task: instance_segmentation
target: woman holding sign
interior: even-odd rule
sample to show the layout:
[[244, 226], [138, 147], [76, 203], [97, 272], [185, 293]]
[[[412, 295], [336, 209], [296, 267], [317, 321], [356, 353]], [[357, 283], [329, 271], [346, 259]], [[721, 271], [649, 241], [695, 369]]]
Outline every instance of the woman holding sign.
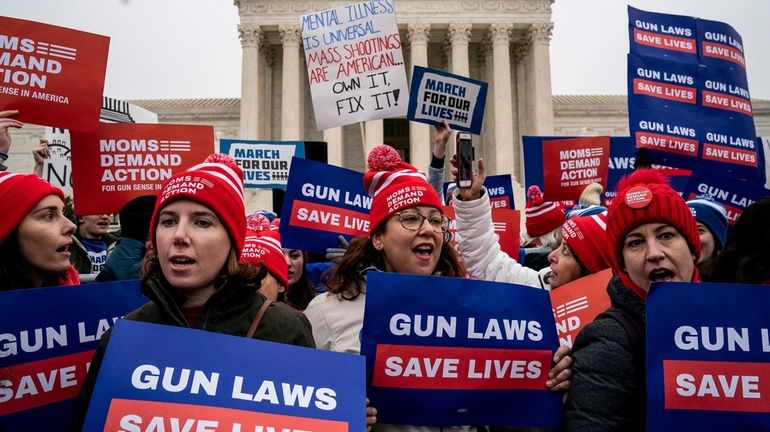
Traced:
[[61, 190], [33, 174], [23, 174], [3, 172], [0, 175], [0, 213], [3, 219], [0, 225], [0, 291], [49, 286], [76, 285], [80, 283], [77, 272], [72, 266], [69, 259], [75, 225], [63, 215], [64, 195]]
[[[310, 347], [314, 346], [310, 326], [306, 317], [282, 303], [271, 303], [257, 292], [262, 281], [256, 276], [261, 267], [247, 267], [239, 264], [246, 236], [246, 221], [243, 197], [242, 172], [233, 159], [226, 155], [214, 154], [202, 163], [171, 177], [160, 192], [151, 221], [150, 230], [151, 247], [147, 252], [141, 273], [142, 290], [151, 301], [124, 317], [130, 320], [192, 328], [238, 336], [247, 336], [263, 340]], [[108, 332], [103, 338], [92, 362], [79, 399], [75, 422], [82, 423], [108, 340]]]
[[609, 282], [608, 291], [612, 307], [583, 329], [576, 338], [572, 353], [574, 360], [573, 378], [564, 413], [564, 430], [569, 431], [618, 430], [631, 431], [645, 431], [646, 399], [645, 366], [645, 303], [651, 283], [658, 281], [699, 281], [699, 275], [696, 265], [701, 249], [696, 221], [686, 203], [657, 171], [643, 168], [618, 182], [617, 196], [609, 207], [607, 226], [607, 242], [612, 258], [612, 267], [616, 276]]

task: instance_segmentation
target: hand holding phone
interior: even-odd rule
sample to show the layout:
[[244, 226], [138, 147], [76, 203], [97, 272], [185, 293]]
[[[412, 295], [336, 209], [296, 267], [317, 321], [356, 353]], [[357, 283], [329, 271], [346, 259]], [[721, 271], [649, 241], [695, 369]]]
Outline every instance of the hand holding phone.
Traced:
[[456, 144], [457, 165], [458, 171], [458, 187], [469, 187], [472, 185], [473, 171], [473, 156], [472, 137], [470, 133], [465, 132], [457, 133]]

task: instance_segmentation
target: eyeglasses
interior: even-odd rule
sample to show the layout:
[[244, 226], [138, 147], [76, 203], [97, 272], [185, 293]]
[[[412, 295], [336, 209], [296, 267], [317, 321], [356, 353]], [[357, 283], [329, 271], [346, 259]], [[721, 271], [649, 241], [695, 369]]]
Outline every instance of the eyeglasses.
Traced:
[[438, 233], [447, 231], [449, 227], [449, 219], [443, 215], [437, 212], [425, 216], [418, 212], [414, 211], [395, 212], [398, 217], [403, 228], [410, 231], [419, 231], [423, 225], [426, 218], [433, 231]]

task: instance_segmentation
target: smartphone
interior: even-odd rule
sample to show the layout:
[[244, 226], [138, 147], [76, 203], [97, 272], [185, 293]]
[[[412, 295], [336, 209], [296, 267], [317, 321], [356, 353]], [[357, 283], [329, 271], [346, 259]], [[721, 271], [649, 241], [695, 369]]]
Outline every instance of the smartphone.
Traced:
[[472, 183], [473, 165], [473, 154], [472, 137], [470, 133], [465, 132], [457, 133], [456, 146], [456, 152], [458, 163], [458, 187], [470, 187]]

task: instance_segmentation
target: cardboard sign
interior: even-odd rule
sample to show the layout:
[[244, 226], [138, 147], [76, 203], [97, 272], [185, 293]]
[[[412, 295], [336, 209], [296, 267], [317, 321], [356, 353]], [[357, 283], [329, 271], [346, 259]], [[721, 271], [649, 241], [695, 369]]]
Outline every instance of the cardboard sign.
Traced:
[[393, 2], [388, 0], [362, 2], [302, 15], [300, 22], [301, 31], [316, 122], [319, 130], [375, 119], [404, 116], [407, 111], [408, 89], [401, 42]]
[[[512, 182], [512, 178], [509, 173], [504, 175], [495, 175], [486, 177], [483, 185], [486, 187], [490, 200], [490, 204], [493, 208], [504, 209], [515, 209]], [[444, 182], [442, 187], [444, 192], [445, 200], [447, 205], [452, 205], [451, 197], [448, 192], [450, 186], [456, 188], [456, 182]]]
[[596, 273], [582, 277], [552, 290], [550, 294], [560, 345], [565, 345], [571, 348], [579, 332], [599, 315], [610, 307], [610, 301], [607, 291], [607, 286], [612, 276], [612, 269], [606, 269]]
[[338, 247], [337, 238], [340, 234], [348, 239], [358, 236], [369, 236], [369, 211], [372, 200], [363, 187], [363, 175], [358, 172], [323, 163], [294, 157], [292, 161], [290, 174], [283, 206], [280, 227], [281, 241], [284, 248], [304, 250], [323, 253], [330, 247]]
[[220, 139], [220, 152], [230, 155], [242, 169], [244, 177], [244, 188], [278, 188], [285, 189], [288, 181], [291, 159], [294, 157], [305, 158], [304, 142], [296, 141], [264, 141], [232, 140]]
[[591, 183], [599, 183], [606, 189], [609, 164], [609, 151], [610, 143], [609, 136], [603, 137], [585, 137], [543, 141], [543, 171], [545, 181], [543, 187], [544, 198], [549, 201], [574, 200], [579, 197], [583, 189]]
[[35, 430], [60, 430], [68, 425], [74, 406], [74, 400], [80, 390], [90, 362], [101, 336], [120, 317], [147, 302], [140, 292], [138, 281], [127, 281], [0, 292], [0, 429], [8, 432]]
[[408, 113], [407, 118], [410, 120], [440, 126], [445, 119], [453, 130], [466, 131], [479, 135], [481, 131], [487, 93], [487, 83], [435, 69], [431, 69], [415, 65], [413, 69]]
[[770, 293], [765, 286], [700, 283], [654, 283], [651, 288], [647, 301], [647, 429], [657, 431], [703, 430], [770, 430], [770, 319], [766, 306], [770, 300]]
[[724, 206], [727, 212], [729, 225], [733, 225], [748, 206], [770, 194], [770, 189], [764, 188], [761, 184], [740, 180], [702, 166], [697, 166], [693, 171], [684, 191], [684, 199], [689, 200], [701, 194], [707, 194], [712, 196], [714, 200]]
[[15, 118], [22, 122], [92, 131], [98, 127], [109, 45], [109, 37], [31, 21], [0, 16], [0, 99], [0, 110], [18, 109], [19, 113]]
[[74, 199], [78, 214], [90, 214], [117, 213], [125, 203], [139, 196], [157, 194], [165, 182], [174, 174], [185, 170], [201, 162], [214, 151], [214, 135], [212, 126], [155, 124], [101, 124], [97, 134], [72, 132], [72, 155]]
[[469, 279], [411, 275], [369, 271], [367, 279], [367, 295], [361, 339], [361, 353], [366, 356], [368, 396], [380, 422], [424, 426], [439, 426], [481, 424], [532, 426], [555, 429], [560, 425], [561, 396], [546, 389], [545, 385], [553, 353], [558, 344], [547, 291], [523, 286]]
[[[521, 216], [519, 211], [505, 208], [494, 208], [490, 209], [495, 233], [498, 235], [498, 242], [502, 251], [514, 258], [519, 257]], [[444, 214], [450, 219], [449, 230], [453, 237], [452, 242], [453, 247], [457, 250], [456, 231], [456, 217], [453, 206], [444, 206]]]
[[343, 432], [365, 432], [363, 359], [356, 356], [177, 327], [120, 320], [115, 326], [98, 376], [83, 431], [121, 430], [260, 431], [280, 431], [293, 430]]
[[662, 58], [667, 60], [688, 63], [698, 63], [698, 54], [696, 38], [697, 30], [696, 21], [693, 17], [648, 12], [628, 6], [630, 53], [641, 56]]
[[62, 190], [66, 196], [72, 196], [72, 178], [71, 157], [70, 134], [68, 129], [54, 128], [46, 128], [45, 136], [48, 141], [49, 157], [44, 160], [42, 178]]

